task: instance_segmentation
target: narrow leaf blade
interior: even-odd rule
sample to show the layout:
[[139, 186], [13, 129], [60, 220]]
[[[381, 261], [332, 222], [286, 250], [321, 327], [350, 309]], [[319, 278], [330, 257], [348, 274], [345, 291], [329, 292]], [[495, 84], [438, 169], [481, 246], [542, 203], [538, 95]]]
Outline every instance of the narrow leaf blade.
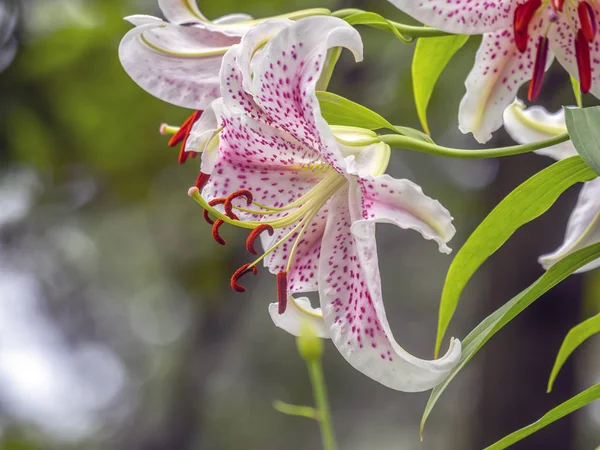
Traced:
[[482, 347], [490, 339], [502, 328], [542, 295], [562, 281], [575, 271], [592, 261], [600, 257], [600, 244], [595, 244], [584, 248], [572, 254], [555, 264], [530, 286], [486, 318], [463, 340], [461, 358], [457, 366], [453, 368], [446, 379], [432, 390], [421, 421], [421, 434], [428, 417], [441, 395], [456, 376]]
[[597, 176], [580, 158], [575, 156], [558, 162], [534, 175], [514, 190], [489, 214], [472, 234], [454, 258], [447, 274], [440, 304], [435, 353], [438, 354], [445, 333], [458, 304], [459, 298], [465, 286], [477, 269], [508, 240], [513, 233], [525, 224], [545, 213], [565, 190], [576, 183], [588, 181]]
[[564, 340], [559, 351], [549, 379], [548, 388], [549, 393], [552, 389], [553, 384], [561, 368], [569, 357], [581, 344], [594, 335], [600, 333], [600, 314], [597, 315], [592, 317], [571, 329]]
[[428, 126], [426, 113], [429, 102], [435, 86], [441, 74], [456, 52], [461, 49], [470, 37], [466, 35], [452, 35], [418, 40], [413, 57], [412, 72], [413, 87], [414, 95], [418, 116], [425, 132], [429, 135], [430, 131]]
[[590, 388], [573, 397], [547, 413], [537, 421], [505, 437], [499, 441], [488, 447], [484, 450], [503, 450], [527, 437], [550, 424], [600, 398], [600, 384], [597, 384]]
[[584, 161], [600, 176], [600, 106], [581, 109], [575, 109], [565, 108], [565, 119], [568, 131], [572, 142], [577, 151]]

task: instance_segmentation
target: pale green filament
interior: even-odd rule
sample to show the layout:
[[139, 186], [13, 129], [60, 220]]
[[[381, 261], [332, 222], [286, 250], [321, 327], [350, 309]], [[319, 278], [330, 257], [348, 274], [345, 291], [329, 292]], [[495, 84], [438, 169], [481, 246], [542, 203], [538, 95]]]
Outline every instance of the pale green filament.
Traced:
[[[329, 178], [330, 182], [326, 186], [319, 190], [318, 195], [312, 193], [307, 202], [304, 196], [299, 199], [301, 206], [295, 211], [281, 218], [276, 219], [272, 221], [242, 221], [231, 218], [211, 206], [201, 195], [197, 188], [192, 188], [188, 193], [193, 199], [209, 212], [226, 223], [243, 228], [252, 229], [265, 224], [272, 226], [274, 229], [281, 228], [291, 225], [304, 216], [316, 206], [320, 207], [329, 199], [331, 195], [343, 185], [347, 181], [344, 177], [337, 175], [338, 176]], [[311, 194], [311, 190], [307, 195]]]

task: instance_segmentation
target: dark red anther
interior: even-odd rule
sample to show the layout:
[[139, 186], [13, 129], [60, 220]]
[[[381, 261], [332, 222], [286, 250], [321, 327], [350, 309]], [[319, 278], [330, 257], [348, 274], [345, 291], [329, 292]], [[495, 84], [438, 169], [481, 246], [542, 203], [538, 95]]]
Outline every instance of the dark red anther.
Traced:
[[582, 92], [585, 93], [589, 92], [592, 82], [592, 77], [589, 42], [585, 36], [583, 30], [579, 29], [575, 40], [576, 54], [579, 76], [580, 87]]
[[[224, 204], [226, 200], [225, 198], [216, 198], [208, 202], [209, 206], [213, 207], [216, 205], [220, 204]], [[209, 211], [205, 209], [203, 212], [203, 216], [206, 222], [213, 226], [214, 222], [209, 216]]]
[[521, 4], [516, 7], [515, 11], [513, 24], [515, 37], [515, 42], [519, 51], [523, 52], [527, 49], [528, 35], [528, 31], [529, 25], [539, 7], [541, 6], [542, 0], [529, 0], [527, 3]]
[[548, 56], [548, 38], [540, 36], [538, 42], [538, 46], [532, 79], [529, 86], [528, 97], [529, 101], [535, 101], [541, 92]]
[[202, 172], [201, 171], [197, 178], [195, 184], [196, 187], [201, 191], [206, 184], [209, 180], [210, 179], [210, 175]]
[[258, 251], [255, 249], [254, 244], [256, 240], [263, 231], [267, 230], [270, 236], [274, 235], [274, 230], [272, 226], [267, 224], [262, 224], [257, 227], [251, 231], [246, 241], [246, 248], [248, 252], [254, 255], [258, 255]]
[[197, 152], [186, 152], [185, 147], [192, 128], [194, 124], [201, 116], [203, 111], [195, 111], [186, 119], [177, 132], [170, 139], [168, 143], [169, 147], [173, 147], [180, 143], [181, 145], [178, 160], [181, 164], [185, 163], [189, 156], [193, 157], [197, 156]]
[[253, 199], [252, 193], [247, 190], [243, 189], [235, 192], [226, 198], [224, 205], [225, 212], [229, 217], [232, 213], [233, 203], [231, 202], [235, 199], [240, 197], [244, 197], [247, 202], [247, 206], [251, 206]]
[[280, 315], [284, 313], [287, 307], [287, 272], [279, 272], [277, 275], [277, 283], [278, 305], [278, 312]]
[[514, 21], [514, 33], [515, 43], [517, 48], [520, 52], [524, 52], [527, 48], [528, 36], [528, 30], [526, 29], [523, 31], [519, 31], [516, 26], [517, 18], [520, 17], [525, 6], [524, 4], [519, 4], [516, 8], [515, 12]]
[[558, 12], [562, 12], [563, 11], [564, 1], [566, 0], [553, 0], [551, 1], [553, 9]]
[[212, 236], [215, 241], [221, 245], [225, 246], [226, 245], [226, 241], [219, 235], [219, 230], [220, 226], [225, 222], [221, 219], [217, 219], [214, 223], [212, 229]]
[[247, 273], [252, 272], [255, 276], [258, 272], [257, 266], [252, 266], [251, 268], [249, 264], [245, 264], [239, 268], [232, 276], [230, 281], [230, 285], [232, 289], [238, 292], [245, 292], [246, 289], [237, 282], [241, 277]]
[[578, 8], [578, 14], [582, 31], [585, 38], [591, 43], [594, 39], [597, 31], [597, 27], [595, 15], [594, 11], [591, 5], [588, 2], [584, 1], [579, 3]]

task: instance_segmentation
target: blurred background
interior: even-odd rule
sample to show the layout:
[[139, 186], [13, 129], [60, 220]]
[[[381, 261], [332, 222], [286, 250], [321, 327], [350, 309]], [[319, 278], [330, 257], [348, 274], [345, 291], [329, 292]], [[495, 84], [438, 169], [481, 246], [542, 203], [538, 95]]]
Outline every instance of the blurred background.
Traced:
[[[185, 194], [197, 175], [198, 161], [177, 165], [177, 154], [157, 132], [160, 122], [181, 123], [190, 112], [161, 103], [137, 87], [122, 70], [116, 53], [120, 39], [130, 27], [121, 17], [137, 13], [161, 15], [153, 0], [0, 0], [0, 71], [0, 138], [0, 449], [106, 449], [311, 450], [321, 448], [316, 423], [280, 414], [270, 406], [275, 399], [302, 404], [312, 403], [308, 378], [292, 337], [272, 325], [266, 307], [276, 296], [275, 279], [265, 271], [246, 280], [247, 294], [232, 293], [228, 281], [231, 273], [245, 261], [244, 233], [225, 228], [226, 248], [215, 244], [197, 206]], [[541, 299], [493, 339], [451, 385], [432, 414], [421, 443], [417, 429], [428, 395], [389, 391], [351, 368], [328, 342], [325, 357], [325, 371], [340, 447], [345, 450], [481, 449], [506, 434], [539, 418], [544, 412], [600, 379], [599, 342], [589, 342], [565, 365], [552, 394], [545, 394], [546, 381], [561, 342], [569, 328], [598, 311], [600, 276], [598, 272], [570, 278]], [[432, 357], [439, 297], [450, 259], [416, 234], [382, 226], [378, 233], [386, 309], [397, 340], [419, 357]], [[532, 154], [501, 161], [467, 161], [449, 160], [394, 150], [389, 173], [414, 180], [452, 211], [459, 231], [452, 244], [455, 250], [505, 194], [552, 161]], [[549, 213], [522, 229], [476, 275], [464, 295], [449, 334], [462, 338], [483, 318], [542, 275], [536, 256], [557, 248], [578, 188], [565, 193]], [[410, 67], [413, 48], [380, 31], [362, 28], [366, 60], [358, 66], [345, 54], [336, 70], [331, 90], [373, 108], [397, 124], [418, 127], [411, 89]], [[476, 147], [473, 139], [458, 132], [456, 112], [479, 40], [474, 37], [449, 65], [430, 104], [430, 123], [435, 141], [455, 147]], [[385, 1], [224, 0], [199, 4], [209, 18], [238, 11], [261, 17], [312, 7], [371, 9], [398, 20], [408, 20]], [[600, 442], [600, 405], [592, 405], [519, 444], [518, 449], [592, 449]], [[554, 109], [573, 102], [568, 77], [557, 67], [546, 77], [544, 104]], [[508, 145], [512, 142], [501, 131], [490, 145]]]

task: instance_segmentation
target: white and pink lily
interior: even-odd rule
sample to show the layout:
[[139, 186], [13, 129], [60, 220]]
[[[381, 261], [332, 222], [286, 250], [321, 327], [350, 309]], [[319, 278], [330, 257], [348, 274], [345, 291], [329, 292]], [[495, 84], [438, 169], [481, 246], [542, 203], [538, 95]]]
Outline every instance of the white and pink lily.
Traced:
[[[555, 252], [539, 257], [539, 261], [546, 270], [563, 258], [587, 246], [600, 242], [600, 177], [584, 184], [575, 207], [569, 219], [563, 243]], [[505, 128], [514, 140], [523, 144], [539, 141], [556, 136], [567, 131], [564, 117], [564, 113], [562, 109], [553, 114], [538, 106], [534, 106], [526, 109], [523, 103], [518, 100], [505, 110], [504, 115]], [[569, 141], [564, 143], [535, 152], [559, 160], [577, 155], [576, 150]], [[600, 267], [600, 258], [581, 268], [577, 272], [583, 272]]]
[[[349, 49], [357, 60], [362, 59], [362, 43], [358, 32], [342, 20], [334, 17], [312, 17], [293, 22], [286, 20], [267, 21], [250, 31], [225, 54], [221, 75], [222, 106], [219, 119], [218, 151], [202, 163], [202, 172], [210, 177], [201, 191], [195, 186], [188, 193], [204, 207], [216, 241], [224, 244], [218, 229], [225, 223], [251, 230], [245, 247], [258, 258], [242, 267], [232, 276], [231, 285], [235, 290], [244, 291], [239, 278], [250, 272], [256, 273], [260, 261], [277, 277], [278, 301], [269, 308], [275, 324], [293, 334], [299, 334], [302, 321], [309, 321], [319, 336], [330, 338], [342, 354], [355, 368], [390, 388], [406, 391], [422, 391], [437, 385], [460, 360], [461, 343], [453, 339], [447, 354], [442, 359], [427, 361], [414, 357], [397, 344], [390, 329], [383, 304], [375, 238], [375, 223], [383, 222], [418, 231], [424, 238], [435, 241], [443, 253], [451, 252], [446, 243], [455, 233], [450, 214], [439, 202], [424, 195], [420, 187], [408, 180], [396, 179], [384, 174], [390, 155], [390, 146], [377, 140], [374, 132], [357, 128], [330, 126], [322, 117], [315, 91], [330, 49], [341, 46]], [[321, 308], [313, 308], [307, 298], [293, 295], [318, 290]], [[264, 250], [260, 256], [255, 246], [259, 236]], [[264, 36], [276, 35], [266, 43]]]
[[579, 81], [583, 93], [590, 92], [600, 99], [600, 42], [597, 31], [600, 15], [597, 0], [425, 0], [389, 0], [400, 9], [426, 24], [447, 32], [461, 34], [484, 34], [473, 68], [466, 81], [467, 92], [461, 103], [459, 111], [459, 127], [465, 133], [472, 133], [480, 143], [487, 142], [495, 131], [502, 126], [502, 113], [514, 100], [520, 86], [530, 80], [528, 99], [533, 102], [540, 93], [545, 70], [555, 56], [561, 65]]
[[[154, 96], [168, 103], [195, 110], [169, 141], [169, 146], [181, 145], [178, 162], [184, 163], [188, 157], [197, 155], [185, 151], [188, 137], [192, 127], [209, 104], [220, 96], [220, 82], [219, 75], [224, 55], [232, 45], [239, 43], [243, 35], [265, 19], [254, 20], [248, 14], [232, 14], [210, 21], [200, 11], [195, 0], [158, 0], [159, 6], [166, 20], [146, 15], [135, 15], [124, 18], [136, 26], [123, 37], [119, 47], [119, 58], [124, 69], [137, 84]], [[286, 16], [296, 19], [313, 15], [330, 14], [327, 9], [312, 9], [292, 13]], [[165, 126], [161, 129], [166, 133], [171, 133], [170, 127]]]

